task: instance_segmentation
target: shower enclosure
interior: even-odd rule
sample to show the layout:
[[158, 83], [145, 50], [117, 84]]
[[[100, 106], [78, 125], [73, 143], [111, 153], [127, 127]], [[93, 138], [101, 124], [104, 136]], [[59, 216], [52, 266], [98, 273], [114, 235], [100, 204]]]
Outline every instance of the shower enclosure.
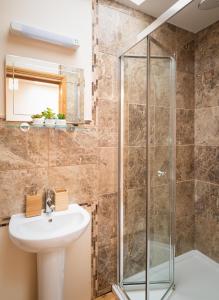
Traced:
[[120, 155], [119, 160], [120, 164], [119, 173], [119, 222], [120, 226], [119, 233], [119, 284], [114, 286], [114, 290], [120, 299], [143, 300], [153, 300], [164, 299], [174, 287], [174, 224], [175, 180], [175, 59], [173, 54], [168, 52], [160, 43], [155, 34], [148, 36], [121, 56], [121, 91], [120, 114]]

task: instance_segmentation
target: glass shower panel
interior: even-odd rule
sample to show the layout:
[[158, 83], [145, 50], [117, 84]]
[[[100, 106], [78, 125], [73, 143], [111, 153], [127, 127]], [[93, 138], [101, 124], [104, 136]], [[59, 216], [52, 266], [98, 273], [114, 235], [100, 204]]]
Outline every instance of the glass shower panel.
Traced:
[[169, 55], [151, 38], [149, 40], [149, 79], [148, 108], [148, 118], [150, 125], [148, 144], [148, 167], [150, 174], [148, 181], [148, 253], [148, 276], [149, 300], [162, 298], [173, 284], [173, 260], [174, 256], [173, 233], [174, 188], [175, 183], [174, 178], [174, 104], [174, 72], [174, 59]]
[[142, 296], [145, 300], [146, 278], [146, 244], [146, 216], [147, 178], [146, 174], [147, 170], [146, 155], [147, 133], [147, 50], [146, 40], [129, 51], [121, 60], [122, 85], [121, 110], [121, 124], [120, 147], [120, 187], [121, 223], [120, 258], [120, 272], [121, 284], [131, 300], [133, 292], [136, 288], [141, 291]]
[[120, 286], [128, 299], [135, 300], [162, 300], [173, 284], [173, 266], [174, 252], [173, 237], [174, 187], [174, 132], [174, 104], [175, 66], [174, 59], [161, 48], [153, 38], [148, 38], [137, 45], [121, 57], [121, 92], [120, 115], [120, 157], [119, 161], [120, 195], [120, 253], [120, 273]]
[[138, 281], [145, 282], [146, 253], [145, 249], [146, 241], [146, 213], [145, 209], [146, 195], [146, 73], [146, 58], [138, 58], [130, 56], [124, 58], [125, 78], [124, 104], [125, 118], [125, 132], [124, 183], [124, 219], [125, 223], [124, 242], [124, 282], [135, 282], [138, 276]]

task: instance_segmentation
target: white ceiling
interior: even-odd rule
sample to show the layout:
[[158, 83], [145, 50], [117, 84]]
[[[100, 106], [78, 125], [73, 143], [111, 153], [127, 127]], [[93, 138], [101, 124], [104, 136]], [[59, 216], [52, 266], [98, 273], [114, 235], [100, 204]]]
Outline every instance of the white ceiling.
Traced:
[[[201, 0], [193, 0], [193, 2], [186, 7], [180, 12], [176, 15], [170, 20], [168, 22], [186, 30], [196, 33], [201, 30], [205, 28], [219, 20], [219, 7], [214, 9], [208, 10], [202, 10], [198, 9], [198, 5]], [[145, 13], [155, 17], [158, 17], [172, 5], [178, 0], [146, 0], [139, 6], [135, 4], [129, 0], [116, 0], [116, 1], [126, 5], [137, 9]]]

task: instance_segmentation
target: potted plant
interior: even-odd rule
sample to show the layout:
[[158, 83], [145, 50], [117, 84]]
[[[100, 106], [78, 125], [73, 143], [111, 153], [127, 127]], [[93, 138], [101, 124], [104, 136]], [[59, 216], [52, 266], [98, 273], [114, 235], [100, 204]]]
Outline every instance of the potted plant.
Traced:
[[66, 127], [66, 123], [65, 114], [60, 113], [58, 114], [57, 115], [58, 120], [57, 118], [56, 122], [56, 125], [62, 127]]
[[56, 123], [56, 115], [52, 110], [51, 108], [48, 108], [42, 112], [42, 114], [45, 119], [45, 126], [48, 127], [54, 127]]
[[44, 118], [42, 114], [35, 114], [31, 116], [33, 123], [34, 126], [43, 126], [44, 120]]

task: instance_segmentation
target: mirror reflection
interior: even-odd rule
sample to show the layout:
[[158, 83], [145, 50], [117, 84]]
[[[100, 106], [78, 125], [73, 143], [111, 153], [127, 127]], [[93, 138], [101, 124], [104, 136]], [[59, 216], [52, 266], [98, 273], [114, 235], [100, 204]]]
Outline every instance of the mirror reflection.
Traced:
[[78, 68], [66, 66], [54, 63], [28, 58], [9, 55], [6, 58], [6, 111], [6, 121], [31, 121], [35, 119], [44, 118], [42, 113], [49, 109], [52, 113], [48, 118], [55, 119], [66, 119], [67, 122], [72, 123], [83, 123], [84, 119], [84, 81], [83, 70]]

